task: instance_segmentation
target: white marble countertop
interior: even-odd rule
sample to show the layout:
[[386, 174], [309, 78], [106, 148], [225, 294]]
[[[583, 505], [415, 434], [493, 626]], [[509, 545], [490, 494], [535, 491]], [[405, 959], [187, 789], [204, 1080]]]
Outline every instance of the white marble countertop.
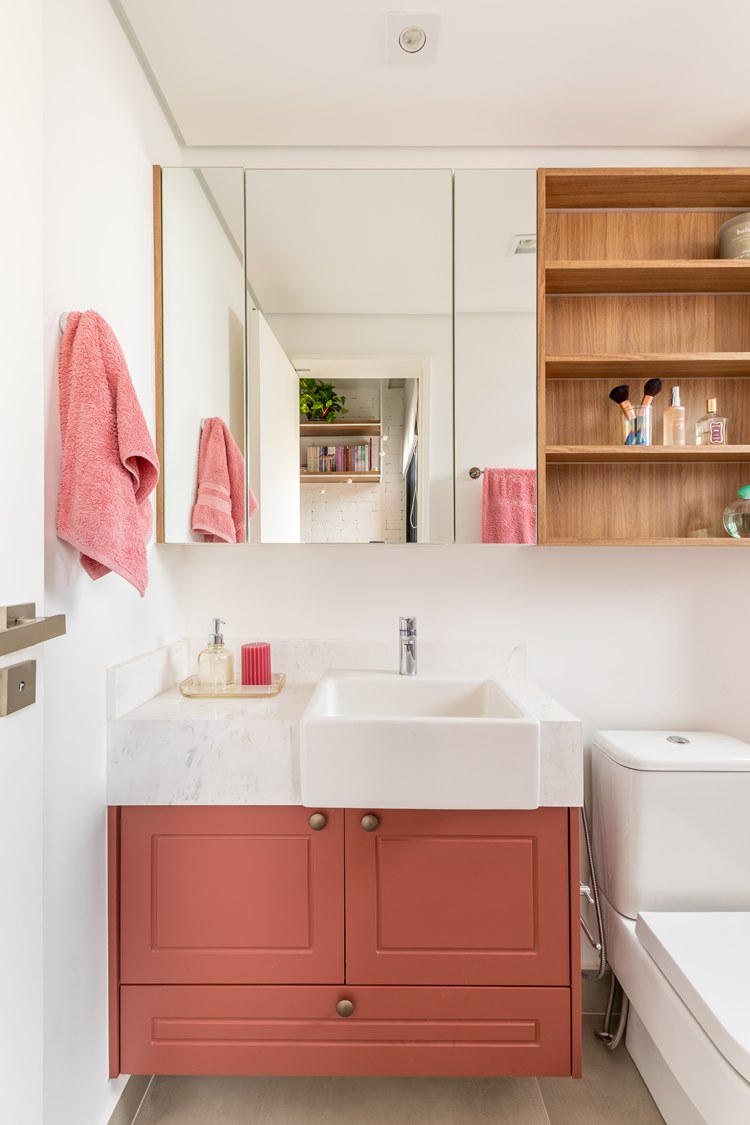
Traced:
[[[274, 644], [288, 677], [280, 695], [268, 698], [215, 700], [183, 698], [178, 686], [192, 665], [194, 644], [185, 640], [108, 671], [108, 725], [107, 792], [109, 805], [148, 804], [301, 804], [298, 739], [299, 721], [321, 673], [327, 667], [368, 667], [372, 670], [389, 669], [390, 663], [378, 646], [369, 646], [370, 663], [363, 662], [361, 644], [327, 642], [314, 652], [312, 642], [304, 642], [304, 654], [290, 642]], [[583, 755], [581, 721], [523, 676], [525, 657], [518, 641], [478, 646], [466, 643], [462, 645], [438, 646], [426, 654], [425, 671], [478, 673], [502, 681], [540, 722], [541, 781], [540, 805], [576, 806], [582, 803]], [[445, 648], [449, 659], [441, 659], [440, 646]]]

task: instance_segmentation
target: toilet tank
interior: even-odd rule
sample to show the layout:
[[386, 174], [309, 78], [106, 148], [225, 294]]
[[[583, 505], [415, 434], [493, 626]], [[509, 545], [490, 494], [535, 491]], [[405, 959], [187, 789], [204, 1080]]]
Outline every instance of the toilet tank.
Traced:
[[622, 914], [634, 919], [639, 911], [750, 910], [750, 745], [723, 734], [707, 732], [633, 731], [597, 731], [592, 741], [592, 829], [594, 858], [599, 886], [611, 905]]

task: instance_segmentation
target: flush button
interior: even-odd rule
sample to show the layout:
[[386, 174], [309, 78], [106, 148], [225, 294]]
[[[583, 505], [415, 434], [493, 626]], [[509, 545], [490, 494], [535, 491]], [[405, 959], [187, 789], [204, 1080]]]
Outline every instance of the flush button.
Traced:
[[36, 671], [36, 660], [31, 660], [0, 669], [0, 717], [7, 716], [28, 706], [35, 702]]
[[684, 736], [678, 735], [671, 735], [667, 737], [667, 741], [674, 744], [678, 744], [682, 745], [686, 744], [690, 744], [690, 740]]

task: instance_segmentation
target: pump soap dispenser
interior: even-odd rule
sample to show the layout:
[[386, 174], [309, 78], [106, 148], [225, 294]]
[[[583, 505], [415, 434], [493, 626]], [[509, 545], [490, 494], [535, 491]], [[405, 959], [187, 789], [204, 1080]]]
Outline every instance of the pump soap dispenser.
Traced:
[[223, 637], [219, 630], [221, 625], [226, 623], [216, 617], [214, 621], [214, 631], [209, 637], [208, 647], [199, 654], [197, 665], [197, 679], [199, 684], [213, 686], [223, 686], [232, 684], [234, 679], [234, 661], [232, 652], [225, 647]]

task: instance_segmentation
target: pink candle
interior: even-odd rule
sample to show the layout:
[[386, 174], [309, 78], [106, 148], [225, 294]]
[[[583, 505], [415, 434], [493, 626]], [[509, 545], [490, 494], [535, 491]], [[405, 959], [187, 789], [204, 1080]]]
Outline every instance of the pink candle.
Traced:
[[241, 659], [242, 685], [271, 685], [271, 670], [270, 644], [266, 642], [252, 642], [241, 645]]

